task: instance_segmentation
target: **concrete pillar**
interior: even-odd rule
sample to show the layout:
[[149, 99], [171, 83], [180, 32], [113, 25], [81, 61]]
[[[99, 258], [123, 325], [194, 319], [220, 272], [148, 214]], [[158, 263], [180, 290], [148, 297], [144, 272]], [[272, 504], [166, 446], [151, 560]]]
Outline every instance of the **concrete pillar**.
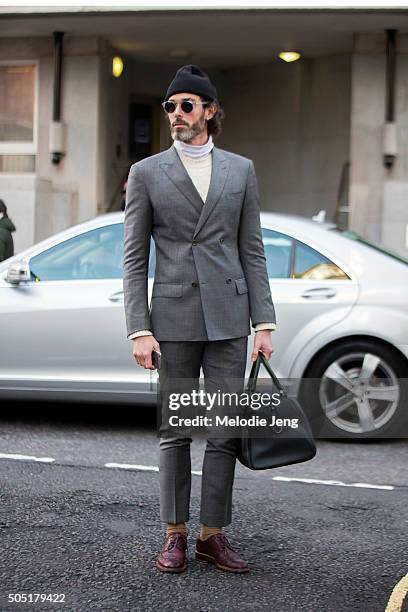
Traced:
[[349, 227], [363, 236], [403, 255], [408, 256], [408, 117], [408, 84], [405, 77], [408, 67], [408, 36], [397, 34], [396, 92], [395, 120], [397, 125], [398, 155], [391, 169], [384, 168], [382, 142], [385, 119], [385, 68], [386, 32], [377, 34], [359, 34], [355, 36], [352, 64], [351, 90], [350, 185], [349, 197], [350, 205], [350, 218]]
[[106, 95], [106, 76], [109, 66], [104, 38], [85, 36], [81, 37], [69, 36], [64, 37], [61, 103], [62, 107], [62, 120], [66, 127], [66, 154], [59, 165], [52, 164], [49, 149], [49, 134], [52, 117], [53, 85], [53, 43], [51, 34], [46, 37], [0, 39], [0, 60], [4, 62], [18, 60], [28, 61], [35, 60], [37, 64], [34, 115], [36, 130], [36, 156], [35, 171], [22, 173], [0, 172], [0, 193], [7, 205], [9, 214], [18, 229], [13, 236], [16, 253], [62, 229], [94, 217], [101, 209], [106, 198], [103, 167], [106, 156], [106, 126], [109, 119], [104, 112]]

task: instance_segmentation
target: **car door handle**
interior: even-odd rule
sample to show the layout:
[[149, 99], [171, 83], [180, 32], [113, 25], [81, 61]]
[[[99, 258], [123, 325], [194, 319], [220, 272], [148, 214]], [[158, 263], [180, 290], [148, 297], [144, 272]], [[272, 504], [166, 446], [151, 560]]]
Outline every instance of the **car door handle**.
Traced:
[[309, 299], [316, 299], [329, 298], [334, 297], [337, 293], [335, 289], [326, 287], [317, 287], [319, 288], [314, 288], [304, 291], [301, 295], [301, 297]]
[[124, 291], [120, 291], [113, 293], [109, 298], [110, 301], [115, 302], [122, 302], [124, 299]]

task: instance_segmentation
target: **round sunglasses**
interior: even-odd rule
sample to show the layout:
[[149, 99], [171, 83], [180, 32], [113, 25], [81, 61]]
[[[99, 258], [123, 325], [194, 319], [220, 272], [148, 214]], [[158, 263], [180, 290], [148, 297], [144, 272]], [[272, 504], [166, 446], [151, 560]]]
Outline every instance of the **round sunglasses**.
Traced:
[[[209, 104], [209, 102], [200, 102], [192, 100], [183, 100], [180, 104], [182, 111], [187, 114], [192, 112], [195, 106], [199, 104], [205, 106]], [[172, 101], [166, 101], [162, 102], [162, 106], [167, 114], [171, 114], [175, 112], [178, 104]]]

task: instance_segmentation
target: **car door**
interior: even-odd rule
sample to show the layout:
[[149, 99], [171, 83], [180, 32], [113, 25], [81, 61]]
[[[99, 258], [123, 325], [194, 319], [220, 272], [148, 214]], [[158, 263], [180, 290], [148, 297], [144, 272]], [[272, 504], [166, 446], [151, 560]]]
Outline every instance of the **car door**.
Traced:
[[271, 364], [282, 378], [290, 376], [291, 367], [302, 350], [313, 337], [345, 317], [351, 309], [358, 296], [358, 284], [336, 263], [309, 245], [287, 234], [263, 227], [262, 232], [271, 291], [276, 310], [277, 328], [272, 334], [274, 349], [271, 359]]
[[[300, 352], [314, 336], [347, 315], [358, 297], [358, 284], [348, 276], [340, 266], [309, 245], [285, 233], [262, 227], [262, 233], [272, 297], [275, 305], [277, 325], [272, 334], [274, 350], [270, 362], [279, 377], [289, 377], [292, 365]], [[252, 348], [255, 335], [253, 330], [248, 343], [246, 377], [250, 373]], [[152, 376], [153, 382], [157, 383], [157, 372], [153, 371]]]
[[123, 302], [123, 223], [114, 223], [87, 230], [40, 252], [29, 260], [33, 280], [9, 288], [2, 293], [8, 302], [6, 309], [3, 302], [2, 337], [3, 346], [10, 347], [6, 355], [2, 350], [0, 361], [3, 381], [5, 377], [24, 386], [27, 381], [43, 382], [47, 388], [87, 389], [98, 392], [131, 389], [137, 384], [138, 390], [150, 390], [150, 377], [149, 372], [137, 366], [131, 354], [131, 342], [127, 340]]

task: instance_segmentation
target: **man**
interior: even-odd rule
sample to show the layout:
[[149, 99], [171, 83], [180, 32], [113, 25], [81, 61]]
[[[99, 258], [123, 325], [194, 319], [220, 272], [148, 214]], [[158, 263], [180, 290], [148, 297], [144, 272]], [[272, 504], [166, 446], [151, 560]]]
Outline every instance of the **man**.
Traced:
[[[138, 364], [152, 370], [152, 350], [161, 352], [162, 364], [159, 370], [159, 383], [166, 396], [174, 379], [190, 379], [197, 387], [202, 366], [206, 383], [220, 382], [226, 388], [235, 380], [244, 382], [250, 319], [256, 331], [252, 361], [261, 350], [268, 360], [272, 352], [271, 332], [275, 327], [275, 313], [270, 290], [260, 226], [258, 189], [253, 161], [215, 147], [212, 138], [220, 132], [223, 113], [219, 105], [217, 91], [208, 77], [198, 66], [187, 65], [178, 70], [167, 91], [163, 105], [168, 117], [173, 144], [168, 150], [133, 164], [129, 172], [125, 214], [124, 267], [125, 310], [128, 336], [133, 342], [133, 354]], [[196, 545], [196, 558], [214, 563], [217, 568], [236, 573], [248, 571], [248, 565], [231, 546], [221, 528], [231, 523], [231, 499], [237, 451], [237, 438], [212, 438], [207, 440], [202, 473], [200, 532]], [[191, 484], [190, 437], [161, 435], [159, 456], [161, 520], [167, 524], [165, 545], [155, 562], [159, 570], [177, 573], [186, 570], [187, 528]], [[148, 307], [147, 278], [151, 234], [156, 245], [156, 267], [150, 311]]]

